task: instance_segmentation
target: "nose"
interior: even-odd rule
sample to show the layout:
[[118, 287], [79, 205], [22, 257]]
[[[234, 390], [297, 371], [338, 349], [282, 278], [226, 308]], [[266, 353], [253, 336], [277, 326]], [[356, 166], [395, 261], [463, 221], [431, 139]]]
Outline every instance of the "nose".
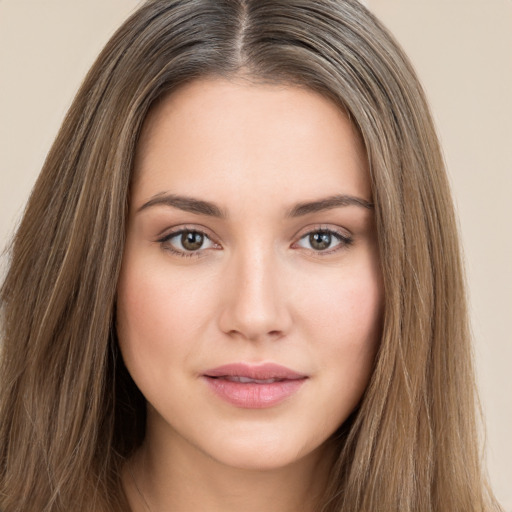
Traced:
[[221, 330], [232, 337], [236, 337], [254, 341], [278, 339], [286, 335], [290, 330], [292, 323], [289, 306], [289, 297], [284, 276], [276, 257], [271, 250], [253, 250], [234, 255], [231, 259], [221, 295], [221, 311], [219, 317], [219, 326]]

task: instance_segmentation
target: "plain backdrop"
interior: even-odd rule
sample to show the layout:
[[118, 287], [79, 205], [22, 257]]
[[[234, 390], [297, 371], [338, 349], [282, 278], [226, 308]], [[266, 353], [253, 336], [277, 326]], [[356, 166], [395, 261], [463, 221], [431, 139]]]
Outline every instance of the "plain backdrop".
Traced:
[[[382, 19], [405, 49], [417, 70], [429, 97], [444, 150], [459, 216], [467, 267], [478, 377], [487, 428], [487, 458], [492, 485], [507, 512], [512, 512], [512, 335], [509, 323], [512, 316], [512, 0], [366, 0], [365, 4]], [[0, 0], [0, 248], [4, 248], [13, 233], [50, 145], [80, 83], [93, 60], [114, 30], [139, 3], [135, 0]], [[3, 255], [0, 267], [5, 272], [6, 259]]]

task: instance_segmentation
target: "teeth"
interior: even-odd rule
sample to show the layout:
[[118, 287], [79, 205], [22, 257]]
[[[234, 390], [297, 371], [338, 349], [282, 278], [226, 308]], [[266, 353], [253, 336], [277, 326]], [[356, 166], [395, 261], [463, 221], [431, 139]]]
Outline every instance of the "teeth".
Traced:
[[265, 379], [254, 379], [246, 377], [240, 376], [225, 376], [224, 378], [229, 381], [234, 382], [244, 383], [248, 383], [267, 384], [276, 382], [280, 380], [280, 379], [275, 378]]

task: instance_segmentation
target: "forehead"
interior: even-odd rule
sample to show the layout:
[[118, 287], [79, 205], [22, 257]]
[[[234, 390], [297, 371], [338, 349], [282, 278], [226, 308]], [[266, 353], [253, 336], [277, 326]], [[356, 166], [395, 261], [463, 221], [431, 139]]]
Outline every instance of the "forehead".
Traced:
[[191, 82], [164, 98], [153, 108], [145, 121], [136, 152], [134, 194], [141, 199], [158, 193], [169, 192], [196, 195], [212, 200], [227, 199], [249, 186], [253, 192], [290, 196], [308, 194], [312, 197], [337, 193], [351, 193], [371, 200], [371, 193], [365, 151], [357, 132], [343, 111], [330, 100], [315, 92], [298, 86], [257, 84], [245, 81], [209, 78]]

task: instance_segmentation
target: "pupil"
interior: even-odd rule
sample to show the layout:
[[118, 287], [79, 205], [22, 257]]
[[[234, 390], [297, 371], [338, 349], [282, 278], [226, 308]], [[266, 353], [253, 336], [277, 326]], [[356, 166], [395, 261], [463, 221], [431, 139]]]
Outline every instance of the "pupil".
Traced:
[[193, 251], [199, 249], [203, 243], [204, 237], [201, 233], [195, 232], [187, 232], [182, 234], [181, 239], [182, 246], [187, 250]]
[[318, 250], [323, 250], [329, 247], [331, 243], [331, 234], [323, 232], [318, 232], [312, 233], [309, 237], [312, 248]]

